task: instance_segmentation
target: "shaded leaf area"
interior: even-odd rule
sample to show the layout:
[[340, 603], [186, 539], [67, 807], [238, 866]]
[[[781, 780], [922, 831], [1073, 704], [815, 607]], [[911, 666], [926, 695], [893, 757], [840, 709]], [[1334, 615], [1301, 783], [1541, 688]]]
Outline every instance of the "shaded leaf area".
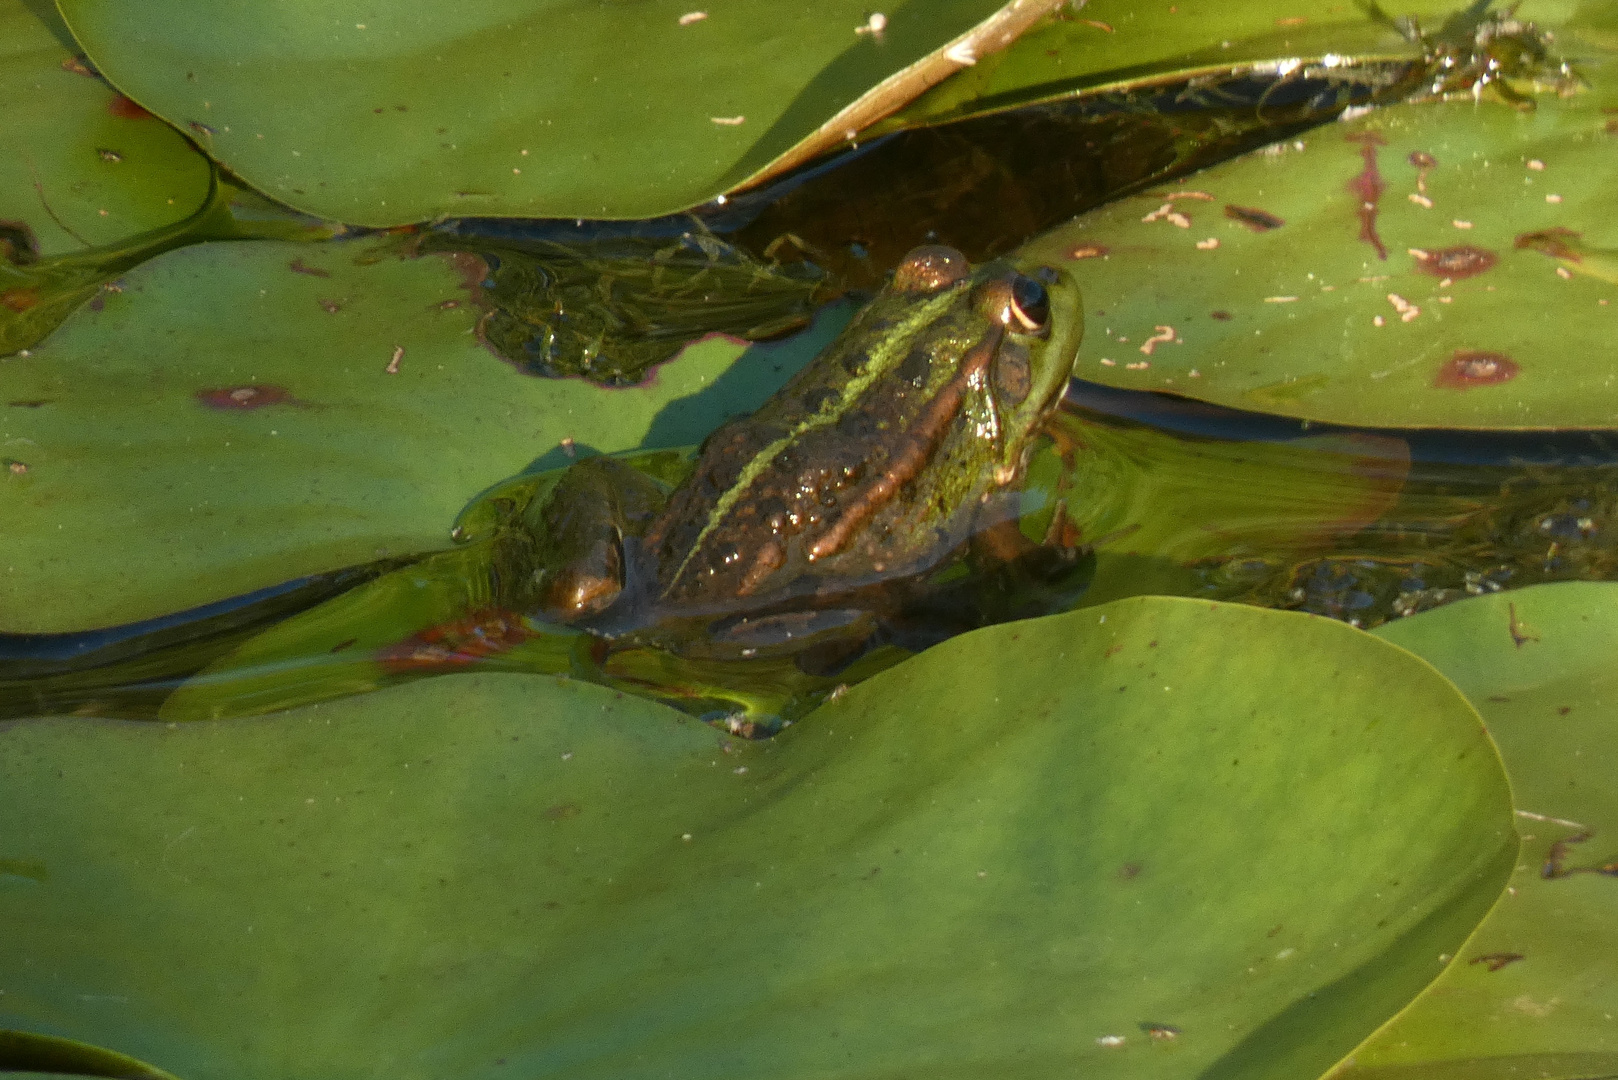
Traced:
[[[1397, 58], [1418, 61], [1424, 70], [1423, 86], [1440, 91], [1468, 88], [1477, 81], [1511, 94], [1511, 82], [1539, 75], [1561, 78], [1560, 60], [1535, 48], [1540, 28], [1516, 19], [1508, 5], [1491, 12], [1489, 0], [1458, 4], [1451, 0], [1390, 3], [1392, 17], [1373, 4], [1307, 7], [1281, 2], [1226, 4], [1208, 0], [1147, 7], [1124, 0], [1093, 0], [1077, 10], [1062, 10], [1003, 49], [941, 83], [872, 129], [875, 134], [893, 128], [936, 123], [968, 113], [1018, 106], [1059, 95], [1081, 93], [1110, 85], [1151, 80], [1171, 71], [1193, 71], [1202, 76], [1220, 76], [1234, 65], [1261, 63], [1283, 74], [1306, 67], [1297, 59], [1334, 57], [1333, 68]], [[1522, 8], [1522, 18], [1547, 26], [1564, 26], [1579, 6], [1565, 0], [1538, 0]]]
[[[205, 203], [210, 191], [211, 164], [179, 133], [106, 85], [76, 55], [78, 50], [52, 5], [6, 0], [0, 3], [0, 103], [4, 106], [6, 135], [0, 160], [0, 264], [76, 254], [84, 250], [124, 246], [132, 237], [173, 226], [191, 216]], [[0, 281], [0, 303], [13, 307], [15, 283]], [[0, 337], [0, 354], [10, 351]]]
[[908, 250], [921, 243], [948, 242], [976, 261], [1003, 256], [1050, 227], [1143, 185], [1160, 182], [1335, 118], [1343, 109], [1408, 94], [1417, 68], [1398, 62], [1362, 65], [1313, 76], [1285, 78], [1244, 68], [1222, 76], [1096, 95], [899, 133], [810, 166], [767, 186], [681, 214], [639, 223], [462, 219], [428, 230], [416, 241], [423, 249], [472, 251], [496, 266], [481, 300], [489, 310], [484, 335], [503, 355], [539, 374], [580, 374], [605, 382], [633, 381], [688, 340], [716, 331], [757, 339], [800, 323], [813, 303], [844, 290], [875, 290]]
[[451, 522], [471, 496], [549, 453], [542, 468], [567, 462], [562, 445], [604, 449], [694, 443], [728, 416], [751, 409], [826, 341], [836, 322], [777, 347], [764, 346], [730, 371], [743, 347], [719, 340], [694, 349], [642, 388], [618, 391], [527, 379], [477, 346], [465, 278], [448, 256], [403, 260], [360, 246], [259, 242], [198, 245], [164, 255], [131, 271], [101, 305], [80, 309], [42, 348], [5, 364], [4, 453], [0, 626], [12, 633], [81, 630], [151, 618], [309, 575], [448, 546]]
[[1618, 730], [1618, 684], [1610, 662], [1618, 637], [1613, 611], [1618, 585], [1577, 583], [1550, 585], [1468, 601], [1383, 627], [1376, 634], [1429, 660], [1461, 689], [1483, 714], [1510, 775], [1524, 847], [1509, 889], [1436, 984], [1379, 1034], [1355, 1051], [1351, 1065], [1334, 1074], [1346, 1080], [1402, 1080], [1417, 1077], [1493, 1079], [1527, 1075], [1562, 1080], [1618, 1074], [1617, 996], [1606, 961], [1618, 947], [1612, 912], [1618, 909], [1618, 796], [1612, 785]]
[[1612, 65], [1605, 55], [1582, 66], [1594, 88], [1568, 99], [1545, 98], [1529, 113], [1502, 104], [1434, 103], [1393, 107], [1205, 172], [1181, 184], [1120, 202], [1040, 238], [1024, 255], [1071, 259], [1085, 291], [1090, 332], [1080, 353], [1079, 374], [1108, 385], [1158, 389], [1236, 407], [1345, 424], [1469, 428], [1602, 427], [1615, 423], [1607, 347], [1617, 315], [1611, 283], [1560, 265], [1612, 244], [1603, 180], [1617, 149], [1605, 110], [1613, 106]]
[[18, 252], [0, 262], [0, 356], [24, 351], [43, 340], [87, 300], [93, 308], [105, 303], [105, 295], [122, 291], [117, 276], [167, 251], [199, 243], [224, 240], [263, 239], [310, 242], [340, 235], [342, 228], [284, 210], [255, 193], [222, 179], [213, 178], [203, 205], [183, 221], [125, 238], [113, 245], [43, 258], [24, 257]]
[[769, 744], [740, 744], [655, 705], [576, 683], [516, 675], [454, 676], [253, 721], [171, 727], [79, 720], [19, 722], [0, 729], [0, 852], [47, 863], [45, 879], [0, 877], [0, 963], [10, 972], [0, 1023], [116, 1047], [183, 1076], [298, 1077], [380, 1070], [392, 1076], [884, 1076], [921, 1070], [932, 1076], [1315, 1076], [1422, 987], [1496, 896], [1516, 851], [1504, 776], [1471, 707], [1420, 660], [1325, 619], [1150, 597], [962, 637], [861, 685]]
[[116, 86], [182, 130], [198, 130], [202, 149], [267, 194], [322, 217], [361, 225], [388, 226], [458, 214], [631, 218], [667, 213], [704, 201], [765, 166], [888, 76], [922, 59], [996, 11], [994, 0], [893, 4], [882, 33], [856, 33], [871, 14], [862, 3], [840, 0], [788, 11], [769, 1], [737, 4], [692, 20], [690, 8], [582, 7], [553, 0], [502, 0], [472, 8], [423, 13], [413, 5], [289, 0], [237, 10], [191, 0], [164, 0], [135, 17], [119, 4], [74, 0], [62, 9], [79, 42]]

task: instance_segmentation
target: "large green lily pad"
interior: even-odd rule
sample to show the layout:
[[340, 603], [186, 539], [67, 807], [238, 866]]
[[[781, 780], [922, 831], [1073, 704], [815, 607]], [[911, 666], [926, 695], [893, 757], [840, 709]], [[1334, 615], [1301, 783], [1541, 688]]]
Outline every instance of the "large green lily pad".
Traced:
[[1163, 390], [1236, 407], [1357, 425], [1521, 428], [1618, 424], [1610, 351], [1618, 294], [1602, 260], [1618, 242], [1606, 204], [1613, 140], [1607, 109], [1618, 105], [1617, 67], [1604, 55], [1583, 67], [1593, 88], [1564, 101], [1545, 94], [1532, 112], [1489, 101], [1416, 104], [1386, 108], [1193, 176], [1173, 187], [1122, 201], [1035, 241], [1029, 257], [1069, 258], [1085, 292], [1089, 331], [1079, 359], [1082, 377], [1118, 386]]
[[74, 1038], [135, 1056], [182, 1077], [481, 1076], [942, 1076], [1291, 1077], [1315, 1075], [1427, 982], [1496, 895], [1516, 853], [1504, 776], [1471, 707], [1422, 661], [1342, 625], [1304, 616], [1175, 599], [1145, 598], [959, 637], [856, 688], [769, 744], [741, 744], [669, 710], [586, 685], [522, 675], [453, 676], [246, 722], [154, 725], [63, 719], [0, 726], [0, 855], [28, 872], [0, 876], [1, 1026]]
[[[477, 492], [547, 454], [565, 464], [564, 439], [584, 450], [693, 443], [730, 414], [752, 408], [825, 339], [824, 331], [758, 350], [727, 373], [744, 346], [721, 338], [698, 344], [641, 387], [618, 390], [526, 377], [476, 344], [463, 271], [446, 255], [404, 261], [360, 246], [258, 242], [197, 245], [146, 262], [70, 320], [32, 354], [4, 361], [5, 396], [0, 402], [0, 499], [5, 556], [0, 559], [0, 628], [13, 632], [71, 630], [141, 619], [337, 567], [446, 546], [454, 516]], [[705, 391], [675, 411], [670, 403]]]
[[1618, 989], [1610, 977], [1611, 959], [1618, 951], [1618, 794], [1611, 780], [1618, 765], [1618, 679], [1610, 659], [1618, 645], [1618, 586], [1604, 583], [1563, 583], [1476, 598], [1380, 627], [1375, 634], [1424, 656], [1456, 683], [1484, 715], [1511, 777], [1524, 849], [1509, 890], [1433, 988], [1355, 1055], [1355, 1066], [1344, 1070], [1342, 1080], [1496, 1080], [1526, 1076], [1555, 1080], [1618, 1075]]
[[319, 216], [358, 224], [385, 225], [449, 215], [494, 215], [633, 218], [670, 212], [707, 200], [767, 165], [882, 80], [947, 44], [1000, 7], [994, 0], [899, 3], [887, 9], [883, 33], [856, 33], [872, 15], [864, 0], [840, 0], [792, 9], [764, 0], [706, 11], [698, 5], [576, 5], [553, 0], [507, 0], [453, 8], [356, 0], [298, 0], [230, 7], [194, 0], [164, 0], [135, 9], [102, 0], [67, 0], [61, 7], [78, 40], [115, 85], [181, 129], [194, 131], [207, 152], [266, 193]]
[[106, 245], [183, 220], [202, 204], [210, 189], [210, 164], [182, 135], [106, 86], [81, 64], [75, 64], [71, 37], [51, 7], [17, 0], [0, 0], [0, 101], [4, 107], [5, 138], [0, 146], [0, 220], [26, 226], [44, 257]]

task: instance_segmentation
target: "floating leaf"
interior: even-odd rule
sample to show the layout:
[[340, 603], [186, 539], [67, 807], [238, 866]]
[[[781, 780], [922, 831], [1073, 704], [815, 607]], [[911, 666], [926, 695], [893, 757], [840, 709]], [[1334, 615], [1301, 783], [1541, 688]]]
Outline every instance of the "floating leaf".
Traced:
[[197, 212], [209, 194], [211, 165], [182, 135], [107, 86], [76, 54], [72, 39], [51, 5], [14, 0], [0, 0], [0, 101], [5, 103], [4, 139], [0, 159], [0, 231], [19, 225], [27, 236], [0, 234], [0, 264], [5, 261], [7, 240], [12, 244], [11, 257], [52, 256], [119, 244], [133, 236], [175, 224]]
[[191, 244], [217, 240], [261, 238], [308, 241], [331, 238], [341, 229], [275, 206], [263, 197], [227, 181], [215, 179], [200, 209], [184, 220], [123, 239], [115, 244], [41, 258], [16, 261], [0, 260], [0, 297], [10, 299], [0, 300], [0, 357], [29, 348], [42, 340], [84, 302], [96, 303], [96, 293], [121, 291], [116, 276], [162, 253]]
[[[204, 244], [169, 253], [129, 272], [119, 290], [77, 313], [35, 353], [5, 363], [3, 504], [0, 627], [12, 632], [75, 630], [156, 616], [321, 571], [447, 546], [454, 515], [479, 491], [551, 451], [548, 464], [564, 464], [563, 440], [602, 450], [694, 443], [726, 417], [754, 406], [827, 338], [822, 330], [764, 348], [728, 372], [743, 347], [720, 339], [695, 347], [646, 386], [615, 391], [528, 378], [476, 345], [464, 278], [448, 255], [401, 261], [354, 245], [314, 246], [271, 242]], [[701, 391], [703, 396], [670, 410], [670, 403]]]
[[856, 688], [769, 744], [738, 744], [669, 710], [582, 684], [521, 675], [453, 676], [252, 721], [171, 726], [60, 719], [0, 726], [0, 853], [48, 862], [48, 880], [0, 878], [0, 969], [8, 973], [0, 1023], [114, 1046], [186, 1077], [443, 1076], [702, 1077], [1057, 1076], [1294, 1078], [1315, 1075], [1424, 985], [1497, 894], [1516, 849], [1504, 776], [1471, 707], [1421, 661], [1335, 622], [1247, 608], [1150, 597], [963, 636]]
[[1343, 1080], [1381, 1080], [1531, 1077], [1561, 1080], [1618, 1074], [1618, 1054], [1612, 1034], [1618, 999], [1608, 960], [1618, 951], [1618, 793], [1611, 780], [1618, 767], [1618, 677], [1610, 660], [1618, 643], [1618, 585], [1568, 582], [1470, 599], [1381, 627], [1375, 634], [1421, 655], [1456, 683], [1483, 713], [1511, 777], [1524, 849], [1509, 889], [1433, 988], [1354, 1055], [1354, 1066], [1337, 1073]]
[[1545, 238], [1560, 238], [1593, 269], [1600, 251], [1615, 244], [1605, 184], [1613, 137], [1605, 110], [1616, 103], [1612, 60], [1580, 64], [1595, 89], [1561, 101], [1546, 95], [1529, 114], [1501, 103], [1432, 103], [1389, 108], [1198, 174], [1177, 186], [1118, 202], [1032, 244], [1028, 257], [1071, 258], [1085, 292], [1089, 327], [1079, 366], [1082, 377], [1117, 386], [1163, 390], [1231, 406], [1356, 425], [1518, 428], [1613, 425], [1618, 419], [1607, 354], [1618, 295], [1608, 281], [1560, 267]]
[[[206, 152], [271, 196], [326, 218], [367, 225], [388, 225], [454, 215], [634, 218], [666, 213], [703, 202], [764, 169], [874, 87], [932, 56], [934, 72], [877, 111], [892, 109], [965, 61], [948, 60], [946, 48], [998, 9], [994, 0], [902, 3], [888, 9], [879, 33], [864, 0], [839, 0], [789, 10], [765, 0], [707, 11], [616, 5], [580, 7], [557, 0], [512, 0], [453, 10], [406, 4], [279, 2], [232, 9], [196, 0], [163, 0], [138, 11], [104, 0], [67, 0], [62, 9], [74, 33], [103, 72], [132, 98], [197, 138]], [[1018, 29], [1050, 3], [1018, 3], [1006, 12]], [[868, 121], [854, 117], [829, 133], [837, 140]]]

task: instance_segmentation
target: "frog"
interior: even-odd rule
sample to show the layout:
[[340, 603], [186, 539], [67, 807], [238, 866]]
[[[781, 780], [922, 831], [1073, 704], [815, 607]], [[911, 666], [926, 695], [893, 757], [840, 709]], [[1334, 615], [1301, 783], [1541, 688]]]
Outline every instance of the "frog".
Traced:
[[[1020, 535], [1017, 489], [1038, 436], [1069, 385], [1083, 328], [1079, 289], [1065, 270], [1044, 265], [1023, 270], [1003, 258], [973, 266], [959, 250], [931, 243], [908, 252], [887, 282], [835, 340], [753, 413], [730, 420], [702, 442], [688, 476], [671, 486], [611, 455], [578, 461], [519, 515], [524, 553], [507, 559], [506, 581], [518, 578], [516, 604], [531, 619], [585, 631], [613, 647], [646, 646], [681, 656], [729, 660], [788, 654], [826, 666], [845, 662], [886, 633], [889, 639], [916, 625], [945, 566], [959, 587], [963, 558], [977, 567], [1030, 561], [1043, 546]], [[1073, 561], [1067, 544], [1054, 563]]]

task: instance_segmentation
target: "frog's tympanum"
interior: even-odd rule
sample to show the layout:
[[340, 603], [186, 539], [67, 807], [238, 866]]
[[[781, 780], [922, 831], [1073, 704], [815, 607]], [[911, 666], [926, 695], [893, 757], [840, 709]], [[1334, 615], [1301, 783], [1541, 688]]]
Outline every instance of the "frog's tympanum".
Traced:
[[1078, 289], [1064, 272], [1043, 267], [1026, 274], [1003, 262], [974, 268], [953, 248], [929, 246], [912, 250], [877, 297], [857, 315], [840, 337], [754, 414], [728, 422], [704, 442], [691, 474], [672, 491], [616, 458], [594, 458], [575, 465], [521, 517], [532, 547], [523, 605], [531, 616], [588, 630], [604, 640], [717, 659], [782, 654], [845, 660], [884, 630], [896, 641], [937, 595], [939, 567], [986, 560], [1015, 561], [1037, 548], [1017, 531], [1017, 492], [1035, 435], [1068, 385], [1082, 329]]

